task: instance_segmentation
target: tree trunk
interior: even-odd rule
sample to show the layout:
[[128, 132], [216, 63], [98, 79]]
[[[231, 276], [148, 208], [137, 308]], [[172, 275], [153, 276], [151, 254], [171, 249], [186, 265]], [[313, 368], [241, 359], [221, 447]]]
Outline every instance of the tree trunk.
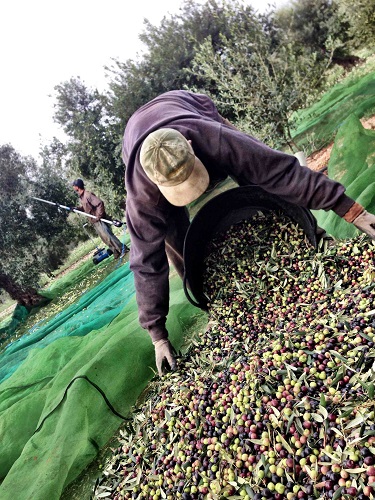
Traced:
[[12, 299], [16, 301], [21, 305], [30, 308], [40, 305], [46, 302], [46, 299], [40, 295], [38, 293], [35, 289], [31, 287], [25, 288], [18, 284], [13, 281], [12, 278], [5, 274], [0, 273], [0, 288], [4, 289], [8, 293]]

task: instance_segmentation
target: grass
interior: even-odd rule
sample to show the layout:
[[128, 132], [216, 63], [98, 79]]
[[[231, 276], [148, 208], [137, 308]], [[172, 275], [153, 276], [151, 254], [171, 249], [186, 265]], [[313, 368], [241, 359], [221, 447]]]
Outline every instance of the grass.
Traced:
[[[41, 289], [50, 285], [59, 275], [68, 270], [89, 254], [94, 251], [95, 247], [100, 245], [101, 241], [99, 237], [92, 240], [83, 241], [72, 250], [63, 264], [57, 269], [53, 273], [52, 277], [45, 274], [42, 274], [39, 281], [39, 286]], [[10, 298], [10, 296], [4, 292], [1, 297], [0, 308], [0, 321], [4, 322], [7, 316], [11, 317], [13, 310], [17, 303], [17, 302]]]
[[8, 309], [16, 304], [15, 300], [14, 302], [10, 297], [4, 297], [3, 299], [2, 297], [2, 302], [0, 304], [0, 319], [7, 314], [7, 311]]

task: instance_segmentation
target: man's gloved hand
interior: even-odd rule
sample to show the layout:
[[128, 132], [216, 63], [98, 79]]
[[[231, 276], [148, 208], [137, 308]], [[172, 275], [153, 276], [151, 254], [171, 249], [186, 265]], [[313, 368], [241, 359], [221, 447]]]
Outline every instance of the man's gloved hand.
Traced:
[[371, 237], [369, 238], [375, 239], [375, 215], [371, 214], [365, 210], [363, 212], [354, 219], [352, 223], [361, 231]]
[[174, 350], [171, 344], [168, 339], [163, 339], [153, 342], [155, 349], [155, 353], [156, 365], [158, 372], [159, 376], [163, 376], [163, 365], [166, 361], [172, 371], [176, 369], [176, 361], [174, 355]]

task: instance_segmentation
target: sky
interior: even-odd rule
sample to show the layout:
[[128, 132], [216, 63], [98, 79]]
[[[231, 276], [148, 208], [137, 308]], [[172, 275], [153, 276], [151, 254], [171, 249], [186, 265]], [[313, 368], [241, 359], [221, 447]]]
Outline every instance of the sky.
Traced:
[[[177, 14], [184, 0], [105, 0], [4, 0], [0, 6], [1, 29], [0, 34], [0, 55], [1, 67], [0, 90], [0, 146], [9, 143], [22, 155], [30, 155], [37, 159], [41, 145], [48, 143], [53, 137], [64, 138], [61, 129], [53, 122], [55, 87], [73, 77], [80, 77], [87, 87], [105, 91], [107, 87], [104, 66], [111, 66], [113, 59], [123, 61], [136, 58], [144, 50], [138, 36], [144, 29], [144, 18], [157, 26], [165, 15]], [[246, 0], [246, 4], [252, 5], [259, 12], [266, 10], [269, 4], [279, 7], [288, 0]]]

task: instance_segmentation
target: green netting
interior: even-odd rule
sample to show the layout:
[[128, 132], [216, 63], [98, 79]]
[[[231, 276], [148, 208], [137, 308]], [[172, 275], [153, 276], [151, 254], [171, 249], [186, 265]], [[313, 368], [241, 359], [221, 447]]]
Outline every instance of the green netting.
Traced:
[[365, 76], [359, 76], [351, 81], [345, 80], [343, 83], [335, 85], [329, 92], [325, 93], [321, 100], [311, 107], [305, 110], [298, 112], [298, 118], [299, 126], [293, 132], [293, 139], [298, 144], [301, 149], [312, 150], [316, 150], [326, 145], [333, 140], [335, 133], [343, 122], [350, 114], [354, 114], [358, 119], [371, 113], [375, 113], [375, 73], [371, 72]]
[[98, 329], [107, 324], [120, 313], [134, 292], [133, 278], [128, 266], [122, 266], [112, 273], [97, 286], [86, 293], [72, 305], [57, 315], [44, 326], [37, 324], [26, 334], [8, 346], [0, 356], [0, 382], [10, 376], [28, 355], [32, 349], [45, 347], [59, 338], [67, 336], [83, 336], [94, 329]]
[[[114, 409], [122, 415], [128, 415], [140, 394], [154, 374], [154, 350], [149, 336], [139, 325], [134, 290], [133, 276], [127, 263], [114, 271], [59, 315], [12, 344], [0, 355], [2, 382], [0, 386], [0, 432], [1, 438], [0, 477], [4, 478], [0, 488], [0, 499], [58, 499], [66, 486], [80, 474], [112, 436], [123, 420], [113, 413], [98, 388], [102, 391]], [[205, 314], [188, 303], [183, 292], [180, 279], [175, 277], [171, 279], [171, 304], [167, 324], [173, 344], [180, 349], [186, 337], [204, 328], [207, 319]]]
[[[102, 261], [99, 265], [95, 265], [91, 257], [85, 264], [78, 267], [73, 271], [67, 273], [62, 277], [55, 281], [53, 283], [48, 289], [39, 290], [39, 294], [44, 297], [49, 301], [55, 299], [77, 284], [89, 279], [88, 276], [92, 273], [98, 274], [97, 270], [103, 268], [103, 264], [106, 268], [107, 261]], [[0, 322], [0, 348], [16, 331], [25, 320], [30, 313], [32, 315], [41, 308], [40, 307], [36, 307], [30, 310], [18, 304], [17, 305], [12, 314], [2, 322]], [[123, 244], [129, 246], [130, 244], [129, 234], [125, 233], [119, 237]], [[99, 272], [98, 279], [101, 277]]]
[[[94, 264], [93, 259], [91, 258], [74, 270], [67, 273], [63, 276], [53, 282], [47, 290], [40, 291], [42, 295], [48, 298], [53, 299], [60, 296], [68, 289], [85, 280], [88, 280], [90, 273], [95, 273], [98, 283], [100, 280], [102, 275], [107, 267], [109, 262], [113, 264], [113, 258], [109, 258], [109, 260], [104, 260], [98, 264]], [[130, 238], [128, 233], [124, 233], [123, 235], [117, 235], [121, 242], [128, 247], [130, 246]], [[123, 262], [121, 258], [115, 266], [117, 267]], [[98, 273], [98, 269], [102, 270]], [[94, 254], [90, 256], [93, 257]]]
[[[375, 131], [366, 129], [362, 125], [359, 119], [354, 114], [349, 116], [340, 127], [336, 136], [328, 166], [328, 176], [340, 182], [347, 188], [345, 192], [372, 213], [375, 213]], [[328, 233], [337, 238], [351, 238], [360, 233], [353, 225], [348, 223], [333, 212], [315, 211], [314, 213], [319, 223]]]

